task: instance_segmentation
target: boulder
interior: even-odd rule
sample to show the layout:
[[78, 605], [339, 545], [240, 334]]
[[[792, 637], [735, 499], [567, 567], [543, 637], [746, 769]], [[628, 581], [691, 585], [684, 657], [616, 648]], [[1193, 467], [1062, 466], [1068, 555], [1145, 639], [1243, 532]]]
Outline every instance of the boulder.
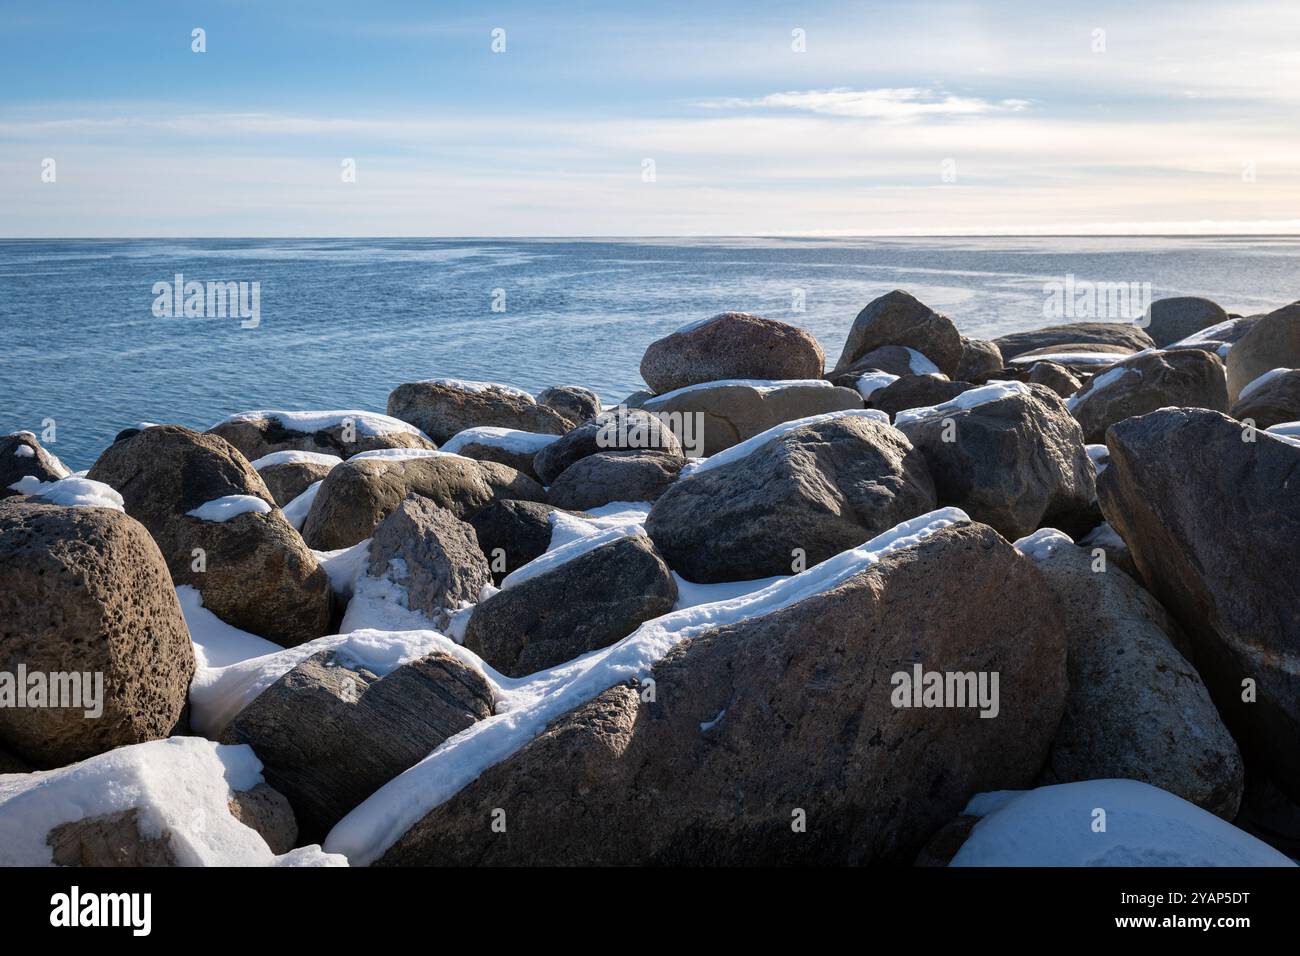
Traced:
[[994, 384], [962, 394], [950, 404], [899, 414], [896, 424], [926, 461], [940, 504], [958, 506], [973, 518], [991, 525], [1011, 541], [1045, 525], [1059, 527], [1071, 534], [1080, 534], [1097, 524], [1092, 502], [1095, 498], [1094, 470], [1084, 445], [1082, 431], [1058, 395], [1043, 385]]
[[934, 486], [921, 455], [898, 430], [863, 414], [845, 413], [788, 430], [741, 457], [682, 474], [655, 503], [646, 522], [647, 531], [670, 566], [689, 581], [702, 583], [744, 580], [788, 574], [800, 559], [807, 568], [935, 506]]
[[486, 426], [481, 426], [459, 432], [443, 445], [443, 451], [482, 461], [489, 461], [508, 466], [535, 480], [537, 477], [533, 467], [533, 461], [537, 454], [548, 445], [558, 440], [557, 436]]
[[[0, 699], [23, 692], [17, 674], [40, 675], [52, 701], [56, 675], [74, 675], [67, 706], [17, 706], [16, 696], [0, 708], [0, 747], [38, 767], [60, 766], [118, 747], [184, 732], [188, 686], [196, 665], [189, 633], [162, 555], [143, 525], [121, 512], [108, 509], [0, 502], [0, 665], [0, 674], [11, 675], [12, 687], [0, 677]], [[33, 685], [23, 699], [31, 705]]]
[[602, 410], [601, 399], [592, 391], [581, 386], [554, 386], [546, 389], [537, 395], [536, 401], [555, 410], [575, 425], [580, 424], [598, 415]]
[[[692, 438], [702, 438], [702, 449], [698, 446], [693, 450], [706, 456], [715, 454], [782, 423], [829, 412], [862, 407], [862, 399], [854, 389], [837, 387], [822, 379], [800, 382], [715, 382], [680, 390], [647, 400], [642, 407], [670, 425], [684, 445]], [[686, 416], [694, 418], [688, 424]]]
[[1188, 296], [1161, 299], [1152, 302], [1145, 316], [1147, 324], [1144, 328], [1157, 347], [1161, 348], [1186, 338], [1212, 326], [1216, 326], [1228, 320], [1228, 315], [1222, 307], [1209, 299]]
[[670, 611], [678, 596], [677, 586], [668, 569], [645, 534], [636, 534], [616, 539], [516, 583], [507, 578], [503, 589], [474, 607], [466, 628], [463, 644], [499, 672], [518, 678], [569, 661], [587, 652], [610, 645], [631, 633], [643, 622]]
[[835, 373], [846, 369], [867, 353], [882, 346], [901, 346], [915, 349], [936, 365], [940, 371], [951, 377], [955, 375], [963, 354], [962, 337], [949, 318], [931, 309], [905, 291], [895, 290], [872, 301], [855, 318], [840, 358], [835, 367]]
[[1300, 369], [1288, 369], [1277, 374], [1265, 373], [1253, 385], [1249, 385], [1232, 405], [1230, 414], [1239, 421], [1252, 420], [1257, 428], [1263, 429], [1279, 424], [1300, 420]]
[[1244, 388], [1263, 374], [1275, 368], [1300, 368], [1300, 302], [1296, 302], [1266, 315], [1255, 323], [1232, 347], [1227, 359], [1227, 385], [1230, 402], [1236, 402]]
[[335, 550], [351, 546], [371, 536], [378, 524], [413, 493], [429, 499], [464, 520], [488, 503], [499, 498], [544, 501], [545, 494], [537, 483], [508, 466], [437, 453], [432, 456], [406, 459], [354, 459], [334, 468], [322, 483], [303, 527], [303, 537], [314, 549]]
[[625, 450], [652, 450], [678, 456], [683, 454], [682, 444], [670, 426], [648, 411], [620, 406], [602, 413], [594, 419], [573, 429], [561, 438], [542, 449], [534, 458], [533, 467], [540, 481], [548, 485], [579, 459], [601, 452]]
[[1118, 567], [1095, 563], [1093, 556], [1057, 532], [1039, 532], [1018, 546], [1033, 560], [1061, 604], [1069, 640], [1068, 665], [1069, 689], [1065, 710], [1041, 783], [1053, 784], [1092, 779], [1124, 778], [1145, 781], [1231, 821], [1237, 815], [1243, 791], [1243, 766], [1239, 750], [1219, 716], [1200, 677], [1174, 645], [1177, 627], [1162, 607]]
[[[273, 508], [271, 492], [245, 458], [223, 438], [171, 425], [149, 427], [109, 446], [91, 468], [87, 477], [110, 485], [122, 495], [127, 513], [144, 524], [159, 546], [176, 585], [191, 585], [202, 593], [204, 606], [228, 624], [288, 647], [326, 634], [334, 607], [328, 577], [302, 539], [278, 508]], [[232, 506], [231, 517], [204, 507], [223, 500]]]
[[[975, 792], [1025, 786], [1035, 779], [1066, 701], [1065, 634], [1059, 611], [1032, 566], [987, 526], [961, 525], [885, 556], [837, 585], [760, 616], [709, 628], [679, 642], [637, 682], [618, 683], [554, 721], [532, 741], [479, 776], [412, 826], [380, 859], [379, 864], [684, 865], [829, 865], [910, 862], [931, 833], [958, 813]], [[898, 678], [919, 663], [928, 671], [1000, 675], [998, 718], [982, 720], [976, 707], [897, 707]], [[508, 838], [484, 824], [504, 813]], [[1016, 607], [1017, 627], [1007, 628], [1006, 607]], [[642, 699], [649, 679], [654, 680], [654, 699]]]
[[228, 802], [229, 813], [238, 821], [258, 833], [275, 855], [290, 853], [298, 844], [298, 825], [291, 806], [284, 796], [266, 783], [260, 783], [249, 789], [234, 791]]
[[338, 457], [324, 455], [305, 457], [304, 453], [291, 452], [282, 460], [273, 460], [265, 464], [260, 464], [267, 459], [251, 462], [271, 494], [276, 505], [283, 508], [304, 492], [314, 483], [324, 479], [332, 468], [342, 461]]
[[311, 656], [278, 679], [238, 713], [221, 736], [224, 743], [249, 743], [262, 762], [265, 780], [288, 798], [304, 831], [313, 839], [321, 837], [336, 821], [389, 780], [427, 756], [438, 744], [494, 712], [494, 693], [484, 676], [448, 653], [436, 652], [399, 666], [383, 676], [328, 649]]
[[45, 450], [32, 432], [18, 432], [0, 437], [0, 500], [21, 493], [11, 486], [23, 478], [31, 475], [42, 482], [53, 482], [68, 476], [69, 472], [59, 459]]
[[248, 460], [253, 461], [278, 452], [296, 451], [337, 456], [344, 459], [363, 452], [398, 448], [433, 449], [437, 446], [417, 429], [403, 421], [369, 412], [356, 410], [319, 412], [251, 411], [234, 416], [208, 430], [207, 434], [219, 436], [229, 442]]
[[599, 507], [614, 502], [636, 502], [655, 501], [675, 480], [687, 460], [680, 456], [654, 451], [632, 450], [600, 453], [580, 459], [559, 475], [547, 490], [549, 502], [557, 507], [572, 510], [581, 510]]
[[883, 387], [872, 391], [867, 401], [868, 407], [878, 409], [893, 417], [897, 412], [908, 409], [936, 405], [949, 400], [974, 387], [970, 382], [952, 382], [942, 375], [906, 375]]
[[1214, 352], [1225, 360], [1228, 353], [1233, 345], [1242, 338], [1263, 318], [1264, 313], [1250, 316], [1229, 316], [1227, 320], [1216, 325], [1209, 327], [1168, 345], [1166, 349], [1195, 348]]
[[572, 427], [572, 422], [553, 408], [539, 404], [529, 393], [504, 385], [444, 379], [401, 384], [388, 396], [388, 414], [416, 426], [438, 443], [445, 442], [458, 432], [478, 426], [499, 427], [545, 434], [562, 435]]
[[726, 312], [682, 328], [654, 342], [646, 349], [640, 365], [641, 375], [651, 390], [660, 394], [703, 382], [733, 379], [800, 379], [821, 378], [826, 358], [818, 341], [807, 331], [785, 323], [741, 312]]
[[976, 384], [982, 384], [991, 378], [996, 377], [1005, 364], [1000, 348], [992, 341], [966, 338], [962, 336], [962, 355], [954, 377], [959, 380], [966, 381]]
[[844, 368], [836, 370], [829, 377], [833, 383], [845, 387], [851, 387], [862, 374], [873, 371], [881, 371], [900, 376], [911, 375], [921, 375], [939, 372], [939, 368], [917, 349], [900, 346], [882, 346], [869, 351]]
[[1115, 424], [1106, 432], [1111, 461], [1098, 480], [1099, 499], [1107, 520], [1129, 546], [1134, 562], [1154, 595], [1182, 625], [1192, 644], [1192, 660], [1249, 764], [1256, 762], [1294, 800], [1300, 801], [1300, 672], [1290, 663], [1300, 651], [1300, 599], [1296, 575], [1285, 571], [1300, 566], [1300, 496], [1284, 493], [1300, 468], [1300, 447], [1266, 432], [1244, 434], [1242, 425], [1221, 413], [1200, 409], [1163, 409]]
[[1068, 398], [1076, 393], [1082, 386], [1082, 380], [1063, 365], [1050, 361], [1034, 362], [1020, 380], [1047, 386], [1063, 398]]
[[405, 592], [407, 609], [421, 612], [431, 619], [445, 624], [446, 612], [477, 602], [484, 587], [492, 582], [488, 563], [480, 549], [474, 528], [428, 499], [413, 495], [404, 500], [374, 531], [369, 550], [368, 575], [378, 578], [385, 576]]
[[1223, 364], [1215, 354], [1199, 350], [1180, 350], [1167, 352], [1158, 351], [1143, 353], [1110, 366], [1098, 374], [1068, 402], [1071, 412], [1079, 422], [1087, 443], [1104, 443], [1106, 428], [1118, 421], [1168, 406], [1205, 408], [1221, 411], [1227, 411], [1227, 393]]
[[619, 404], [628, 408], [639, 408], [648, 400], [655, 397], [653, 392], [646, 390], [637, 390], [630, 394]]
[[553, 529], [549, 516], [556, 508], [551, 505], [529, 500], [523, 501], [506, 499], [493, 501], [470, 516], [468, 520], [476, 533], [480, 549], [488, 559], [494, 583], [499, 584], [506, 575], [548, 551]]
[[1134, 352], [1155, 347], [1155, 343], [1145, 331], [1127, 322], [1079, 322], [1047, 327], [1004, 335], [992, 340], [999, 348], [1004, 360], [1009, 361], [1028, 352], [1044, 349], [1059, 349], [1063, 346], [1075, 346], [1088, 343], [1114, 346], [1125, 352]]

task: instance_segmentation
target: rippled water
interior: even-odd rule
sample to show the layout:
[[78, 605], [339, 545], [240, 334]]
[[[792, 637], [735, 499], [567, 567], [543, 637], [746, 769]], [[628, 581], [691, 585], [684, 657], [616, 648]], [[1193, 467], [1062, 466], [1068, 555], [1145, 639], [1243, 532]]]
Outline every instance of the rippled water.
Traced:
[[[965, 334], [982, 337], [1043, 325], [1044, 284], [1072, 274], [1082, 281], [1151, 282], [1153, 295], [1205, 294], [1237, 313], [1262, 312], [1300, 297], [1300, 237], [1098, 238], [611, 240], [0, 240], [0, 432], [57, 422], [55, 450], [72, 468], [86, 468], [120, 428], [144, 420], [207, 427], [229, 414], [256, 407], [385, 409], [387, 393], [400, 382], [443, 376], [501, 381], [537, 391], [551, 384], [585, 384], [613, 403], [640, 386], [638, 363], [646, 345], [682, 324], [729, 308], [754, 312], [806, 327], [820, 338], [833, 364], [856, 312], [874, 296], [902, 287], [953, 318]], [[180, 273], [187, 280], [260, 282], [261, 323], [248, 330], [229, 318], [156, 318], [153, 285]], [[804, 312], [793, 309], [797, 289], [803, 292]]]

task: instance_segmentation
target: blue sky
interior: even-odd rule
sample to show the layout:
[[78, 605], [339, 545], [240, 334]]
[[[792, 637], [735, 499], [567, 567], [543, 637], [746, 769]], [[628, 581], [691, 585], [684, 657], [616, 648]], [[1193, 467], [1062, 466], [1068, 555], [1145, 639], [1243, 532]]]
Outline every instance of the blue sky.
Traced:
[[[232, 0], [221, 2], [0, 2], [0, 236], [949, 234], [1004, 232], [1300, 232], [1300, 3], [1264, 3], [599, 3], [505, 4]], [[206, 53], [191, 52], [194, 28], [206, 31]], [[505, 30], [505, 52], [491, 50], [494, 29]], [[355, 160], [355, 182], [340, 175], [347, 159]]]

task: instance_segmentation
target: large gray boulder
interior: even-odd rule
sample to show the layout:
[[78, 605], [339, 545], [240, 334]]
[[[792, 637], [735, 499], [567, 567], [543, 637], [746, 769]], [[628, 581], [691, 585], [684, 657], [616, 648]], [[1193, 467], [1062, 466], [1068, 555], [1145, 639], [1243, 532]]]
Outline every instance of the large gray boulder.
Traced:
[[962, 337], [950, 319], [925, 305], [907, 292], [895, 290], [872, 301], [856, 316], [834, 372], [839, 372], [851, 366], [864, 355], [883, 346], [901, 346], [915, 349], [924, 355], [949, 377], [955, 376], [963, 354]]
[[1260, 376], [1275, 368], [1300, 368], [1300, 302], [1296, 302], [1268, 314], [1254, 323], [1247, 333], [1233, 345], [1227, 359], [1227, 383], [1230, 402], [1236, 402], [1244, 388]]
[[1130, 323], [1122, 322], [1089, 321], [1052, 326], [1004, 335], [993, 340], [998, 346], [1003, 357], [1007, 361], [1034, 350], [1090, 343], [1115, 346], [1129, 353], [1155, 347], [1155, 343], [1145, 331]]
[[507, 579], [505, 588], [474, 607], [465, 632], [464, 644], [495, 669], [514, 678], [555, 666], [624, 638], [645, 621], [670, 611], [678, 596], [675, 580], [647, 537], [639, 534], [623, 537], [593, 549], [514, 585]]
[[1189, 296], [1167, 298], [1153, 301], [1147, 311], [1145, 330], [1159, 349], [1228, 320], [1227, 312], [1216, 303], [1206, 298]]
[[939, 504], [961, 507], [972, 518], [989, 524], [1010, 540], [1019, 538], [1044, 525], [1059, 527], [1071, 534], [1081, 534], [1097, 523], [1092, 503], [1095, 498], [1094, 470], [1084, 445], [1082, 431], [1058, 395], [1043, 385], [987, 385], [959, 396], [952, 405], [898, 415], [896, 425], [923, 456], [933, 480]]
[[414, 495], [405, 500], [375, 529], [370, 546], [367, 573], [374, 578], [386, 577], [405, 593], [408, 609], [421, 612], [433, 620], [445, 623], [446, 612], [477, 601], [482, 591], [492, 580], [487, 560], [480, 550], [475, 529], [429, 499]]
[[620, 406], [601, 413], [595, 418], [575, 428], [537, 453], [533, 462], [534, 471], [542, 483], [549, 485], [566, 469], [582, 458], [602, 452], [630, 450], [651, 450], [677, 456], [683, 456], [683, 447], [670, 424], [644, 410]]
[[207, 434], [216, 435], [226, 440], [251, 462], [280, 451], [299, 451], [337, 456], [344, 459], [363, 452], [385, 449], [410, 448], [433, 450], [436, 446], [429, 438], [407, 423], [373, 413], [358, 410], [354, 411], [308, 413], [265, 411], [246, 412], [232, 417], [208, 430]]
[[494, 501], [475, 512], [467, 519], [475, 531], [480, 549], [488, 560], [494, 583], [499, 584], [505, 576], [548, 551], [553, 531], [550, 515], [557, 510], [555, 506], [539, 502], [503, 499]]
[[[712, 865], [909, 863], [933, 831], [954, 817], [977, 792], [1025, 787], [1039, 772], [1064, 707], [1066, 642], [1059, 610], [1031, 565], [988, 527], [963, 524], [887, 556], [836, 586], [761, 616], [706, 630], [676, 645], [638, 681], [620, 682], [556, 720], [527, 745], [485, 772], [410, 828], [379, 860], [379, 864]], [[910, 674], [915, 663], [928, 671], [1000, 676], [998, 717], [984, 720], [976, 707], [895, 707], [899, 673]], [[485, 824], [504, 813], [506, 835]], [[1015, 607], [1017, 627], [1007, 628], [1006, 608]]]
[[1034, 562], [1062, 606], [1069, 640], [1067, 705], [1041, 782], [1048, 784], [1119, 778], [1139, 780], [1175, 794], [1230, 821], [1236, 816], [1243, 792], [1243, 765], [1238, 747], [1220, 718], [1198, 673], [1176, 648], [1177, 626], [1155, 599], [1117, 567], [1098, 562], [1089, 551], [1071, 544], [1064, 536], [1043, 532], [1047, 539], [1022, 548]]
[[634, 451], [603, 452], [580, 459], [559, 475], [547, 490], [548, 501], [559, 508], [577, 510], [596, 508], [614, 502], [644, 502], [657, 500], [676, 479], [687, 460], [680, 456], [654, 451]]
[[994, 341], [967, 338], [962, 336], [962, 356], [955, 374], [955, 379], [981, 385], [991, 378], [995, 378], [1006, 363], [998, 345]]
[[29, 476], [41, 482], [53, 482], [68, 476], [69, 472], [56, 457], [47, 452], [31, 432], [19, 432], [0, 437], [0, 500], [22, 493], [11, 486]]
[[1227, 391], [1223, 365], [1214, 353], [1198, 350], [1146, 352], [1112, 365], [1101, 371], [1068, 402], [1071, 412], [1079, 422], [1088, 443], [1104, 443], [1106, 430], [1111, 424], [1164, 407], [1195, 407], [1227, 412]]
[[[0, 747], [38, 767], [61, 766], [114, 748], [184, 732], [188, 687], [196, 666], [193, 647], [167, 568], [156, 544], [138, 521], [108, 508], [67, 507], [16, 501], [0, 503], [0, 654], [0, 671], [15, 682], [7, 692], [16, 695], [19, 672], [42, 676], [45, 687], [59, 674], [81, 688], [79, 700], [63, 700], [68, 706], [17, 706], [17, 699], [0, 704]], [[97, 681], [103, 696], [95, 703]], [[4, 701], [6, 690], [0, 683], [0, 701]]]
[[1300, 802], [1300, 674], [1291, 662], [1300, 652], [1300, 579], [1288, 570], [1300, 567], [1300, 497], [1287, 491], [1300, 471], [1300, 447], [1265, 432], [1246, 432], [1241, 424], [1221, 413], [1198, 409], [1163, 409], [1112, 425], [1106, 436], [1111, 461], [1098, 480], [1099, 500], [1107, 520], [1129, 546], [1135, 564], [1156, 598], [1176, 617], [1190, 638], [1194, 663], [1248, 762], [1255, 762], [1294, 800]]
[[[243, 455], [221, 437], [171, 425], [146, 428], [117, 441], [100, 455], [87, 476], [110, 485], [122, 495], [126, 512], [142, 523], [157, 542], [176, 585], [191, 585], [202, 593], [204, 606], [227, 623], [288, 647], [327, 634], [333, 609], [329, 579], [301, 537], [275, 505], [268, 488]], [[211, 516], [202, 507], [221, 498], [258, 506], [231, 517]]]
[[458, 455], [438, 455], [405, 459], [362, 458], [349, 461], [333, 469], [321, 485], [303, 526], [303, 538], [316, 550], [334, 550], [351, 546], [371, 536], [375, 528], [411, 494], [421, 495], [464, 520], [491, 501], [502, 498], [542, 501], [546, 495], [536, 482], [503, 464], [474, 461]]
[[265, 781], [287, 797], [305, 834], [318, 840], [336, 821], [385, 783], [425, 757], [443, 741], [493, 713], [495, 696], [484, 675], [447, 653], [434, 652], [382, 676], [328, 649], [312, 656], [281, 677], [238, 713], [222, 734], [223, 742], [249, 744], [262, 762]]
[[646, 400], [642, 407], [647, 411], [664, 417], [669, 424], [678, 416], [697, 416], [691, 424], [703, 437], [702, 454], [706, 456], [715, 454], [782, 423], [829, 412], [862, 407], [862, 399], [854, 389], [837, 387], [819, 379], [799, 382], [720, 382], [692, 387]]
[[337, 457], [327, 461], [323, 455], [319, 458], [298, 457], [261, 465], [256, 460], [252, 463], [271, 494], [276, 505], [283, 508], [308, 489], [315, 482], [323, 480], [340, 461]]
[[859, 544], [902, 521], [935, 508], [934, 486], [922, 457], [901, 432], [870, 417], [849, 414], [793, 428], [738, 459], [682, 475], [654, 504], [645, 527], [670, 566], [688, 580], [701, 583], [753, 579], [790, 573], [798, 560], [808, 567]]
[[891, 417], [904, 410], [941, 404], [974, 387], [970, 382], [954, 382], [941, 375], [906, 375], [885, 386], [872, 391], [867, 401], [868, 407], [881, 410]]
[[602, 410], [602, 404], [598, 395], [589, 389], [578, 386], [551, 386], [536, 396], [536, 401], [552, 408], [575, 425], [580, 424], [598, 415]]
[[799, 379], [820, 378], [824, 369], [825, 356], [819, 342], [807, 331], [785, 323], [742, 312], [726, 312], [682, 328], [654, 342], [646, 349], [640, 365], [641, 375], [652, 391], [660, 394], [698, 383], [731, 379]]
[[501, 427], [544, 434], [563, 435], [574, 424], [558, 411], [546, 405], [539, 404], [531, 395], [516, 388], [493, 383], [461, 382], [457, 380], [430, 380], [399, 385], [389, 396], [387, 406], [389, 415], [416, 426], [441, 445], [458, 432], [477, 426]]
[[1231, 415], [1240, 421], [1251, 420], [1257, 428], [1263, 429], [1279, 424], [1300, 420], [1300, 369], [1288, 369], [1275, 374], [1267, 373], [1250, 385], [1231, 407]]

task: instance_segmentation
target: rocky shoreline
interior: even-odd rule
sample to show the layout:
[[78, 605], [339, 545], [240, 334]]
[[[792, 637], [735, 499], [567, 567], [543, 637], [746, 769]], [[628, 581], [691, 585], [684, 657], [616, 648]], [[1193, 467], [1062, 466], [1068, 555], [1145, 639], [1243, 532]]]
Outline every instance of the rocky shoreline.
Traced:
[[1159, 299], [1140, 322], [1071, 322], [979, 342], [907, 292], [893, 291], [861, 310], [833, 367], [808, 331], [746, 313], [721, 313], [649, 344], [640, 367], [647, 388], [608, 410], [588, 388], [559, 384], [535, 396], [508, 385], [447, 379], [398, 384], [384, 414], [359, 410], [240, 412], [206, 431], [149, 423], [123, 430], [87, 472], [74, 475], [29, 431], [0, 438], [0, 865], [572, 865], [576, 864], [1295, 865], [1300, 838], [1300, 302], [1264, 315], [1234, 316], [1204, 298]]

